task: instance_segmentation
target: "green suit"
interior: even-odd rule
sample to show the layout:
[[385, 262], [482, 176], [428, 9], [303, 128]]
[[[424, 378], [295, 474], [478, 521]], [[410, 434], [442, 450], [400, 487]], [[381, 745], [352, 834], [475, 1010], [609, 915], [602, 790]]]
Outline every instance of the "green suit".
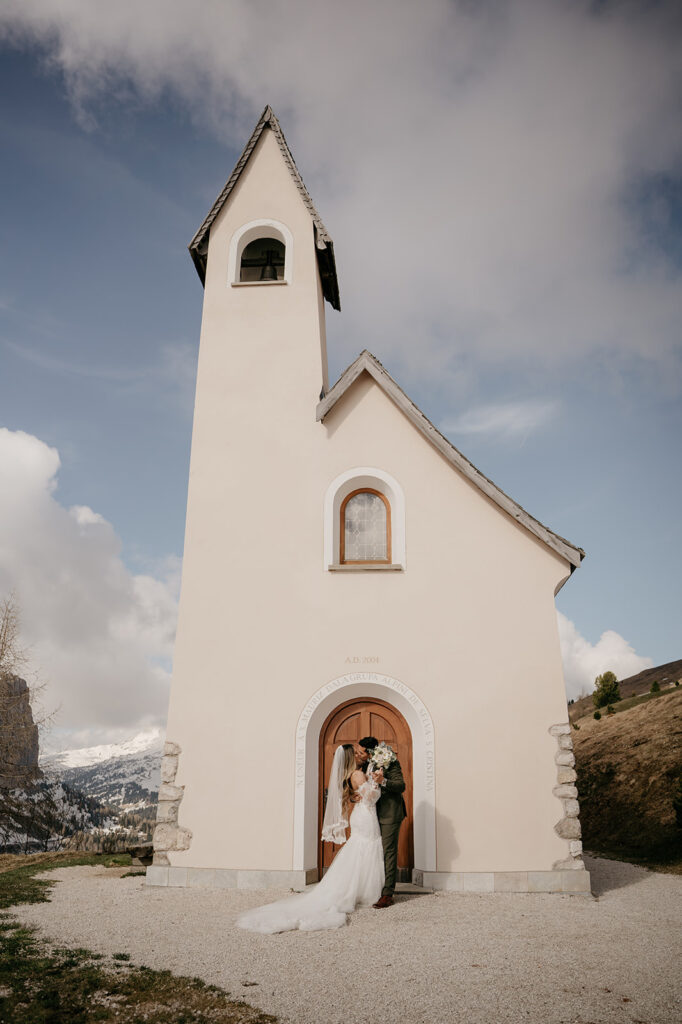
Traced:
[[385, 871], [385, 880], [381, 896], [392, 896], [395, 888], [397, 865], [399, 830], [407, 813], [403, 795], [406, 786], [399, 761], [395, 760], [384, 770], [384, 783], [381, 788], [382, 794], [376, 805], [376, 809], [382, 837]]

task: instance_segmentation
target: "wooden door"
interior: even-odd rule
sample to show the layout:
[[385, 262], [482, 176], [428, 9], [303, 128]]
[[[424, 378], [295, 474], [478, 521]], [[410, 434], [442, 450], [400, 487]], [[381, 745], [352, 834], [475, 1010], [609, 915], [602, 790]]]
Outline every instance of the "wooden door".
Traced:
[[[412, 744], [410, 731], [406, 721], [398, 711], [386, 702], [374, 699], [362, 699], [347, 702], [339, 707], [328, 717], [320, 732], [319, 811], [318, 837], [321, 833], [328, 780], [335, 751], [340, 744], [353, 743], [367, 736], [375, 736], [379, 742], [387, 742], [396, 753], [400, 762], [406, 784], [404, 795], [407, 813], [400, 830], [398, 857], [398, 881], [410, 881], [413, 864]], [[324, 843], [319, 839], [318, 870], [320, 878], [329, 866], [340, 847], [329, 843]]]

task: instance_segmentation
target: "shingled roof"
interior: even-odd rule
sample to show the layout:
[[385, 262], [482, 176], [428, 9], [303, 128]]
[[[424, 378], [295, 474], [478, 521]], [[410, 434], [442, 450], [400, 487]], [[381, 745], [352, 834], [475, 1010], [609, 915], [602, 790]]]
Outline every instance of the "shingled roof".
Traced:
[[336, 404], [362, 374], [366, 372], [448, 462], [456, 468], [505, 512], [550, 548], [571, 564], [571, 572], [580, 565], [585, 552], [548, 528], [533, 517], [482, 473], [435, 427], [392, 378], [378, 360], [365, 349], [359, 356], [344, 372], [328, 393], [318, 404], [316, 418], [322, 422]]
[[316, 251], [324, 296], [336, 310], [341, 309], [333, 246], [333, 242], [320, 217], [303, 182], [276, 116], [268, 104], [264, 110], [231, 175], [189, 245], [190, 253], [203, 285], [205, 279], [209, 232], [213, 223], [225, 204], [246, 166], [262, 134], [266, 129], [272, 131], [297, 189], [313, 220]]

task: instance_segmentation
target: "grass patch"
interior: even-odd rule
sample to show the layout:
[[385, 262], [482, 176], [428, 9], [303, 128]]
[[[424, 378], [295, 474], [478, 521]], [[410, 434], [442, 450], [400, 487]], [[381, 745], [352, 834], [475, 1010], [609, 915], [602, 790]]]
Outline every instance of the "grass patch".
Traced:
[[[174, 976], [170, 971], [156, 971], [130, 964], [129, 953], [116, 953], [110, 958], [82, 949], [55, 948], [38, 938], [33, 930], [23, 927], [6, 910], [0, 910], [0, 1020], [21, 1024], [203, 1024], [274, 1024], [277, 1018], [261, 1012], [200, 979]], [[0, 856], [0, 907], [6, 908], [19, 903], [48, 901], [51, 882], [33, 878], [36, 873], [59, 867], [85, 865], [120, 867], [131, 864], [129, 855], [70, 854], [8, 855]]]
[[132, 860], [128, 854], [117, 854], [107, 855], [75, 852], [25, 855], [3, 855], [0, 859], [0, 909], [24, 903], [47, 902], [54, 881], [34, 878], [37, 873], [55, 868], [86, 865], [113, 866], [129, 866]]
[[166, 1024], [269, 1024], [277, 1019], [254, 1009], [243, 1002], [229, 999], [229, 994], [198, 979], [173, 976], [169, 971], [154, 971], [120, 962], [113, 966], [86, 950], [51, 948], [5, 914], [0, 917], [0, 1020], [27, 1024]]
[[667, 689], [658, 692], [641, 694], [625, 698], [613, 705], [614, 711], [618, 713], [662, 696], [668, 695], [671, 691]]

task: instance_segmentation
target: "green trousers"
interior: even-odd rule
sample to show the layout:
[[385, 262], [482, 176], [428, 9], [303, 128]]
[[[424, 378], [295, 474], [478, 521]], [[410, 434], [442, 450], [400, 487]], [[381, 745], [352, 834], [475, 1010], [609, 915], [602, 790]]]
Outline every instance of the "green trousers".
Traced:
[[385, 869], [385, 880], [381, 896], [392, 896], [395, 889], [397, 868], [399, 831], [403, 820], [397, 822], [387, 823], [380, 823]]

